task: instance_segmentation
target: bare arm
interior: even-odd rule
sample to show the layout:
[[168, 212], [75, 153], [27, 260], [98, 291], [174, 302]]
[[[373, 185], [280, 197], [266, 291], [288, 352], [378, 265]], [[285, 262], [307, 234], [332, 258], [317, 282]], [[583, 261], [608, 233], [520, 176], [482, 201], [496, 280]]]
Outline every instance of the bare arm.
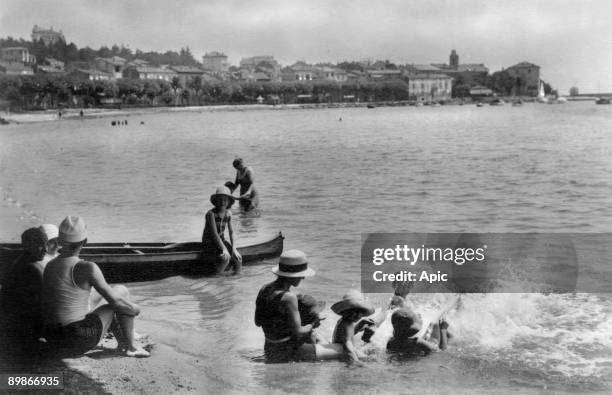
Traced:
[[229, 218], [227, 226], [228, 226], [229, 239], [230, 243], [232, 246], [232, 248], [235, 248], [233, 237], [233, 230], [231, 222], [231, 213], [229, 210], [228, 213]]
[[441, 320], [439, 324], [440, 332], [440, 337], [439, 346], [440, 350], [444, 350], [447, 348], [448, 340], [448, 330], [447, 332], [448, 326], [449, 326], [447, 322], [443, 320]]
[[84, 288], [90, 285], [102, 296], [117, 313], [132, 316], [137, 316], [140, 312], [139, 306], [120, 295], [112, 289], [110, 285], [106, 281], [99, 267], [94, 262], [81, 261], [74, 267], [74, 279], [78, 286]]
[[301, 319], [299, 314], [298, 307], [297, 297], [293, 294], [287, 291], [281, 298], [281, 302], [287, 313], [287, 323], [291, 329], [293, 335], [296, 339], [300, 339], [309, 336], [313, 328], [311, 324], [303, 326], [301, 324]]

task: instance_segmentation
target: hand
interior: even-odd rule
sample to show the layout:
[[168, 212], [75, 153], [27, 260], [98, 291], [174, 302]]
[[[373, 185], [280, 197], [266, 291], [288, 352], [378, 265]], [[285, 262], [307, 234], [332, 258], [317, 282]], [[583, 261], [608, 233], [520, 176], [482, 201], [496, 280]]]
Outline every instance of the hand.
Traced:
[[232, 251], [233, 255], [235, 258], [237, 260], [241, 262], [242, 262], [242, 257], [241, 255], [235, 247], [234, 247]]
[[222, 259], [225, 261], [225, 260], [229, 260], [231, 257], [231, 256], [226, 248], [224, 248], [221, 254]]
[[313, 319], [312, 323], [312, 327], [315, 328], [319, 327], [321, 322], [321, 318], [318, 316], [317, 316]]

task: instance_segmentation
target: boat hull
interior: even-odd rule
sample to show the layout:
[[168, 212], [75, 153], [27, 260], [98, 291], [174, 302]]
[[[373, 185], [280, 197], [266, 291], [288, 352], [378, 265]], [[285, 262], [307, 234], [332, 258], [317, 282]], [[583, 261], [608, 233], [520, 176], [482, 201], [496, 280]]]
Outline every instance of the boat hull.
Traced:
[[[186, 243], [91, 243], [82, 249], [80, 256], [83, 260], [95, 262], [101, 269], [107, 281], [111, 283], [122, 282], [149, 281], [177, 275], [191, 275], [196, 276], [209, 275], [214, 272], [213, 265], [205, 263], [201, 249], [201, 242], [188, 242]], [[282, 253], [284, 236], [279, 232], [274, 238], [254, 245], [239, 246], [238, 250], [242, 256], [244, 266], [254, 265], [266, 259], [277, 257]], [[0, 244], [0, 280], [4, 279], [4, 271], [18, 258], [22, 251], [20, 244], [14, 243]]]

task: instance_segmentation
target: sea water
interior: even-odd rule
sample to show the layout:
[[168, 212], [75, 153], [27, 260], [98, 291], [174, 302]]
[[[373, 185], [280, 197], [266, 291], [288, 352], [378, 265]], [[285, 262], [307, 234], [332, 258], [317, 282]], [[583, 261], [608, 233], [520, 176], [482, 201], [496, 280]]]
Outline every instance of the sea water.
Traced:
[[[337, 317], [328, 308], [350, 288], [359, 288], [361, 232], [612, 232], [612, 108], [585, 103], [488, 107], [463, 106], [234, 111], [167, 112], [1, 126], [0, 133], [0, 241], [17, 242], [23, 229], [45, 222], [59, 223], [66, 215], [83, 215], [89, 226], [89, 241], [199, 241], [214, 188], [235, 177], [231, 161], [239, 155], [252, 168], [262, 204], [256, 214], [235, 213], [233, 223], [240, 244], [249, 244], [282, 230], [286, 249], [304, 249], [317, 275], [302, 282], [299, 289], [327, 302], [321, 333], [330, 338]], [[240, 277], [200, 278], [173, 277], [159, 281], [128, 284], [134, 297], [144, 310], [139, 319], [155, 341], [197, 358], [203, 374], [190, 380], [213, 382], [230, 392], [269, 393], [387, 393], [539, 393], [610, 392], [612, 368], [612, 297], [608, 294], [512, 294], [462, 295], [460, 307], [447, 315], [454, 337], [448, 352], [408, 361], [385, 354], [384, 343], [392, 331], [387, 320], [364, 350], [368, 357], [364, 367], [351, 367], [339, 362], [264, 365], [263, 360], [263, 334], [253, 323], [254, 301], [259, 287], [274, 279], [269, 264], [246, 268]], [[425, 315], [446, 304], [450, 295], [420, 294], [409, 298]], [[580, 262], [588, 268], [581, 281], [599, 281], [603, 263]], [[384, 309], [390, 294], [370, 294], [371, 301]], [[110, 126], [113, 120], [127, 120], [128, 125]]]

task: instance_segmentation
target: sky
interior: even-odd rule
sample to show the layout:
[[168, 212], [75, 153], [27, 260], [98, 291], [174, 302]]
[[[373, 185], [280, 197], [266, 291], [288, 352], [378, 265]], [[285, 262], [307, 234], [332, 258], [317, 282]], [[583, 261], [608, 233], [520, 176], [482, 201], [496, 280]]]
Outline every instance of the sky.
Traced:
[[79, 48], [87, 46], [97, 49], [102, 46], [124, 45], [132, 49], [151, 50], [162, 52], [188, 47], [199, 61], [206, 52], [219, 51], [227, 54], [230, 64], [238, 64], [241, 58], [258, 55], [272, 55], [283, 65], [289, 65], [300, 59], [311, 63], [359, 60], [389, 60], [395, 64], [416, 63], [448, 63], [451, 49], [458, 51], [460, 63], [484, 63], [491, 73], [524, 61], [540, 65], [542, 78], [562, 94], [567, 94], [572, 86], [578, 87], [581, 93], [612, 92], [612, 1], [608, 0], [369, 0], [27, 0], [0, 0], [0, 36], [29, 39], [34, 25], [62, 30], [68, 42], [74, 42]]

